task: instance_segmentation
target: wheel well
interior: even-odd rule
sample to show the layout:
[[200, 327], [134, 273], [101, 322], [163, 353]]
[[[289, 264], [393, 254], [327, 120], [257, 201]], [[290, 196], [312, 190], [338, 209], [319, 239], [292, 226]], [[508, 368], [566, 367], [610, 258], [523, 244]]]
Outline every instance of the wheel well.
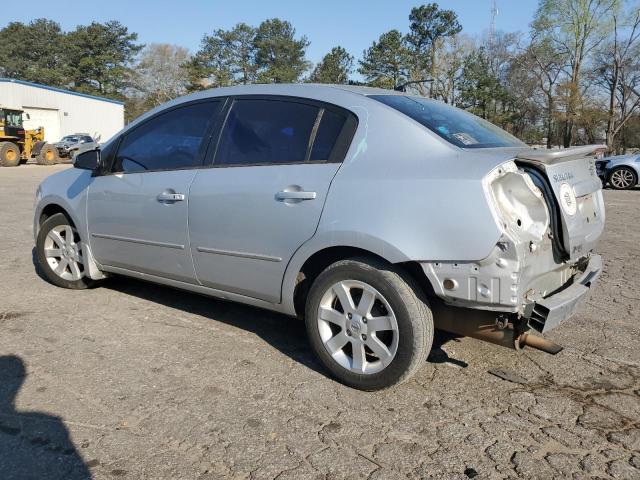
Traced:
[[38, 225], [41, 226], [47, 219], [56, 214], [61, 213], [65, 215], [69, 221], [73, 224], [73, 221], [64, 208], [57, 204], [50, 204], [45, 206], [40, 214], [39, 221]]
[[[336, 246], [321, 250], [313, 254], [304, 264], [298, 273], [294, 293], [294, 305], [296, 313], [299, 317], [303, 317], [305, 308], [306, 299], [310, 288], [314, 281], [320, 273], [330, 265], [338, 261], [355, 257], [365, 257], [377, 259], [389, 264], [387, 260], [382, 257], [367, 250], [354, 247], [340, 246]], [[417, 262], [410, 261], [397, 264], [395, 265], [401, 268], [415, 280], [417, 285], [422, 288], [427, 295], [431, 296], [434, 293], [432, 287], [423, 270]]]
[[630, 171], [636, 175], [637, 176], [638, 175], [636, 170], [632, 167], [628, 165], [617, 165], [619, 166], [612, 167], [608, 174], [610, 174], [614, 171], [616, 170], [625, 169]]

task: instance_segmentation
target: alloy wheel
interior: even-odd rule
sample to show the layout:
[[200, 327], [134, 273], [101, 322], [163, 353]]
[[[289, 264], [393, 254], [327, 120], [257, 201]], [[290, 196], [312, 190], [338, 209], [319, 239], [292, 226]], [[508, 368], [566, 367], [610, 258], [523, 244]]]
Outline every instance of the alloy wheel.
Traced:
[[76, 239], [78, 238], [77, 231], [69, 225], [59, 225], [52, 228], [48, 233], [45, 239], [44, 246], [44, 255], [49, 266], [57, 276], [68, 281], [76, 281], [81, 279], [84, 275], [83, 268], [83, 260], [80, 246]]
[[623, 168], [614, 171], [611, 175], [610, 180], [611, 183], [615, 188], [624, 189], [628, 188], [632, 186], [635, 180], [633, 173], [627, 169]]
[[382, 371], [389, 365], [396, 355], [399, 335], [397, 319], [389, 303], [379, 291], [366, 283], [354, 280], [345, 280], [334, 284], [325, 293], [321, 299], [317, 314], [317, 324], [321, 339], [326, 350], [337, 363], [349, 371], [360, 374], [373, 374]]

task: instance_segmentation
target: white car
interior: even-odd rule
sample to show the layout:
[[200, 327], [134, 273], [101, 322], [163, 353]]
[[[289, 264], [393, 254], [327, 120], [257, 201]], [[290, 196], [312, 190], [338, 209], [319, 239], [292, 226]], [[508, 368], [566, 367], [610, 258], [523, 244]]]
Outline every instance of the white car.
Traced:
[[54, 144], [54, 145], [58, 151], [59, 158], [72, 158], [79, 153], [80, 153], [98, 148], [98, 144], [90, 135], [82, 133], [69, 135], [63, 137], [60, 141]]

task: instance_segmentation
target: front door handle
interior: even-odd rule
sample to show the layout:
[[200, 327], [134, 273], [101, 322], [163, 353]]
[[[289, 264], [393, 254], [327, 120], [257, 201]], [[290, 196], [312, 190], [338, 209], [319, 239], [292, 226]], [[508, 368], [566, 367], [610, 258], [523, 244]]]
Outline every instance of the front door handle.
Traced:
[[279, 201], [290, 200], [311, 200], [316, 199], [317, 193], [312, 191], [281, 191], [276, 194], [275, 198]]
[[180, 193], [175, 193], [163, 192], [157, 196], [157, 200], [160, 202], [173, 202], [184, 201], [186, 197], [185, 196], [184, 194]]

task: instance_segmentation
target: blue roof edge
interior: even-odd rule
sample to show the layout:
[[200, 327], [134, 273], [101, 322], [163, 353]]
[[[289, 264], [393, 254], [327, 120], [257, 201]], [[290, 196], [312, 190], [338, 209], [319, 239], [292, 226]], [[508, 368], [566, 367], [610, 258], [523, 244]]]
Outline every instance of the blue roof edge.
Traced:
[[92, 99], [115, 104], [124, 105], [124, 102], [107, 98], [92, 95], [83, 93], [40, 84], [17, 79], [8, 78], [4, 78], [0, 77], [0, 83], [14, 83], [53, 91]]

